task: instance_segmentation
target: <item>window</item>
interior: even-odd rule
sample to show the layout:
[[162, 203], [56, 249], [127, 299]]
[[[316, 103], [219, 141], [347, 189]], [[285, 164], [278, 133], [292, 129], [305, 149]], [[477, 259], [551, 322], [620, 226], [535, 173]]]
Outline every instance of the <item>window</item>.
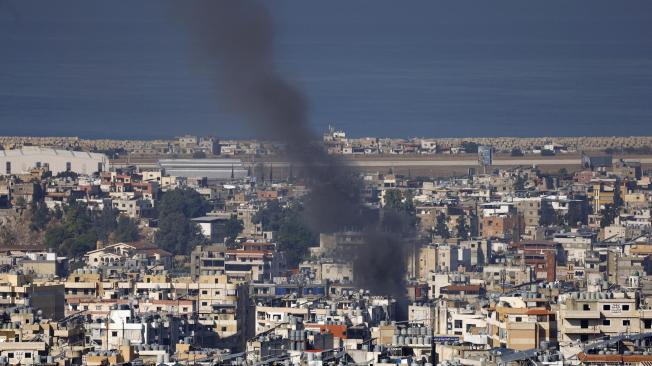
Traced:
[[587, 311], [592, 309], [589, 308], [591, 307], [590, 306], [589, 304], [583, 304], [583, 310]]
[[7, 161], [9, 162], [6, 162], [6, 173], [7, 175], [11, 174], [11, 162]]
[[622, 321], [624, 327], [625, 326], [630, 326], [630, 320], [626, 319]]
[[588, 320], [581, 320], [580, 322], [580, 326], [583, 330], [584, 329], [588, 328]]
[[112, 334], [110, 334], [114, 337], [117, 337], [118, 336], [118, 332], [116, 331], [112, 331]]
[[8, 358], [12, 359], [13, 357], [14, 359], [14, 354], [15, 353], [12, 352], [8, 353]]
[[71, 171], [71, 162], [66, 162], [66, 171], [69, 172]]
[[645, 319], [644, 322], [644, 328], [648, 329], [652, 328], [652, 320], [648, 319]]
[[604, 319], [603, 321], [603, 325], [606, 326], [610, 326], [611, 324], [610, 320], [608, 319]]
[[455, 320], [454, 323], [454, 327], [457, 328], [462, 328], [462, 321], [460, 320]]
[[604, 305], [603, 306], [603, 310], [607, 311], [611, 310], [611, 306], [607, 304], [606, 304]]
[[626, 305], [622, 305], [622, 310], [625, 311], [629, 311], [630, 309], [630, 308], [629, 304], [624, 304]]
[[31, 359], [32, 355], [31, 352], [25, 352], [25, 355], [24, 353], [25, 358], [30, 359]]
[[516, 322], [521, 322], [522, 321], [522, 317], [517, 317], [515, 318]]
[[207, 295], [208, 293], [208, 291], [206, 290], [202, 290], [202, 295]]
[[98, 172], [102, 172], [103, 170], [103, 164], [100, 162], [98, 162], [97, 166], [97, 170]]

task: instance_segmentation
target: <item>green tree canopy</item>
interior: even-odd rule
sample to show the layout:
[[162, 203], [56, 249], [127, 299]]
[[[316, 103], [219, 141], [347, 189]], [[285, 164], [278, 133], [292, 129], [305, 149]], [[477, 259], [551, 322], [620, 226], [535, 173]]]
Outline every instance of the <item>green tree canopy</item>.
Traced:
[[523, 151], [518, 148], [513, 148], [511, 151], [510, 155], [514, 157], [517, 157], [524, 156]]
[[172, 213], [176, 212], [180, 212], [187, 218], [192, 218], [202, 216], [211, 209], [211, 205], [195, 190], [190, 188], [178, 188], [164, 193], [158, 205], [158, 209], [159, 219]]
[[458, 237], [462, 239], [463, 240], [467, 240], [469, 237], [469, 229], [467, 224], [466, 223], [466, 219], [465, 215], [462, 215], [458, 217], [457, 227]]
[[227, 240], [227, 244], [233, 244], [238, 236], [244, 229], [244, 225], [242, 221], [237, 218], [237, 216], [232, 216], [225, 224], [225, 236]]
[[202, 244], [206, 242], [205, 238], [201, 233], [199, 226], [190, 219], [192, 218], [202, 216], [211, 209], [211, 205], [196, 191], [190, 188], [180, 188], [166, 192], [162, 197], [158, 207], [159, 229], [155, 236], [155, 241], [157, 245], [175, 254], [189, 254], [194, 246]]
[[109, 243], [109, 238], [112, 232], [116, 229], [117, 223], [117, 219], [118, 211], [110, 206], [106, 206], [96, 215], [94, 224], [98, 237], [98, 239], [105, 243]]
[[206, 155], [207, 154], [202, 151], [197, 151], [193, 153], [192, 156], [195, 159], [203, 159], [207, 157]]
[[444, 213], [440, 213], [437, 217], [435, 229], [435, 234], [442, 238], [446, 239], [450, 238], [450, 234], [447, 223], [446, 216]]
[[136, 220], [135, 220], [123, 215], [120, 215], [117, 221], [116, 227], [112, 235], [115, 242], [132, 242], [136, 241], [140, 238], [140, 234], [138, 226]]
[[401, 220], [401, 222], [412, 228], [416, 225], [416, 208], [414, 203], [412, 191], [408, 190], [403, 192], [397, 189], [390, 189], [385, 192], [385, 205], [384, 207], [385, 213], [383, 217], [383, 223], [388, 224], [387, 220]]
[[188, 255], [195, 246], [205, 243], [207, 239], [202, 235], [200, 227], [180, 212], [173, 212], [161, 217], [159, 221], [159, 229], [155, 236], [155, 241], [157, 245], [163, 249], [167, 250], [176, 255]]
[[33, 231], [41, 231], [45, 229], [49, 223], [51, 219], [50, 211], [49, 210], [44, 202], [40, 201], [32, 205], [30, 209], [30, 229]]
[[264, 231], [278, 231], [279, 229], [285, 213], [284, 209], [277, 200], [271, 200], [261, 209], [252, 217], [252, 221], [256, 224], [261, 224]]
[[277, 242], [279, 249], [284, 252], [288, 265], [293, 266], [297, 266], [301, 260], [308, 257], [309, 247], [315, 244], [318, 239], [318, 235], [310, 229], [303, 218], [303, 205], [300, 201], [293, 202], [286, 207], [282, 207], [278, 201], [272, 200], [267, 203], [259, 212], [254, 215], [253, 222], [262, 224], [263, 230], [277, 232]]
[[97, 233], [93, 225], [90, 212], [84, 204], [74, 202], [64, 208], [61, 221], [48, 227], [44, 235], [44, 244], [48, 247], [55, 250], [57, 253], [71, 257], [78, 257], [95, 248], [96, 243], [98, 239]]

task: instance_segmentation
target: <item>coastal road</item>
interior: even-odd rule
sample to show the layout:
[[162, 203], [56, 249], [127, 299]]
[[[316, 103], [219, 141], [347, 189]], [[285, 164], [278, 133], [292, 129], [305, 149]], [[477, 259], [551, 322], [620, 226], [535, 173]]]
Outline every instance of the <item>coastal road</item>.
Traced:
[[[364, 157], [358, 158], [353, 157], [343, 159], [344, 163], [350, 166], [362, 168], [402, 167], [437, 168], [456, 167], [465, 168], [478, 166], [478, 160], [474, 157], [465, 158], [455, 157], [448, 158], [439, 156], [433, 159], [421, 157], [413, 160], [409, 157], [393, 158], [386, 157], [369, 159]], [[531, 166], [535, 165], [541, 167], [549, 166], [560, 167], [558, 166], [580, 167], [581, 161], [580, 157], [550, 157], [546, 158], [501, 158], [493, 160], [493, 166], [501, 167]], [[110, 163], [114, 167], [123, 167], [129, 165], [134, 165], [144, 168], [157, 168], [157, 159], [151, 159], [140, 161], [135, 159], [128, 163], [125, 161], [114, 161]], [[272, 166], [276, 168], [287, 168], [291, 164], [285, 161], [269, 159], [269, 160], [242, 161], [245, 167], [251, 167], [261, 164], [267, 167]], [[631, 160], [640, 162], [643, 165], [652, 166], [652, 157], [632, 157]], [[618, 161], [618, 159], [614, 159], [614, 163]]]

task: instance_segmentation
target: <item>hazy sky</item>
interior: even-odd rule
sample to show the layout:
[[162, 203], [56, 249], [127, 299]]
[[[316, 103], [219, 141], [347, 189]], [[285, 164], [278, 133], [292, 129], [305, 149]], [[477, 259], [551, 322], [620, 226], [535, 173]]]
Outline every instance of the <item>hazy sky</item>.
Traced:
[[[305, 90], [311, 106], [311, 124], [320, 132], [330, 123], [355, 135], [399, 136], [562, 135], [609, 135], [652, 134], [652, 1], [408, 1], [271, 1], [267, 3], [277, 23], [277, 62], [288, 78]], [[253, 135], [240, 121], [221, 110], [209, 77], [194, 65], [190, 34], [176, 21], [166, 1], [65, 1], [0, 0], [0, 135], [74, 135], [86, 137], [167, 137], [187, 133], [234, 137]]]

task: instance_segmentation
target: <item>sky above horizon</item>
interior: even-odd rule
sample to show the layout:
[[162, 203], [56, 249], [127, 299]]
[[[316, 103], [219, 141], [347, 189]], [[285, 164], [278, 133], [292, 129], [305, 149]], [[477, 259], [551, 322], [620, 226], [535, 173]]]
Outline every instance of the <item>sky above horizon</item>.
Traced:
[[[652, 1], [619, 2], [595, 0], [528, 2], [516, 1], [351, 1], [339, 0], [324, 2], [292, 0], [266, 1], [276, 25], [275, 63], [289, 80], [304, 91], [310, 106], [310, 122], [317, 134], [332, 124], [353, 136], [408, 137], [611, 135], [652, 135]], [[0, 0], [0, 135], [68, 135], [97, 138], [160, 138], [186, 134], [213, 135], [222, 138], [258, 136], [247, 124], [222, 109], [210, 75], [196, 64], [191, 35], [176, 19], [167, 1], [107, 2], [95, 0]]]

